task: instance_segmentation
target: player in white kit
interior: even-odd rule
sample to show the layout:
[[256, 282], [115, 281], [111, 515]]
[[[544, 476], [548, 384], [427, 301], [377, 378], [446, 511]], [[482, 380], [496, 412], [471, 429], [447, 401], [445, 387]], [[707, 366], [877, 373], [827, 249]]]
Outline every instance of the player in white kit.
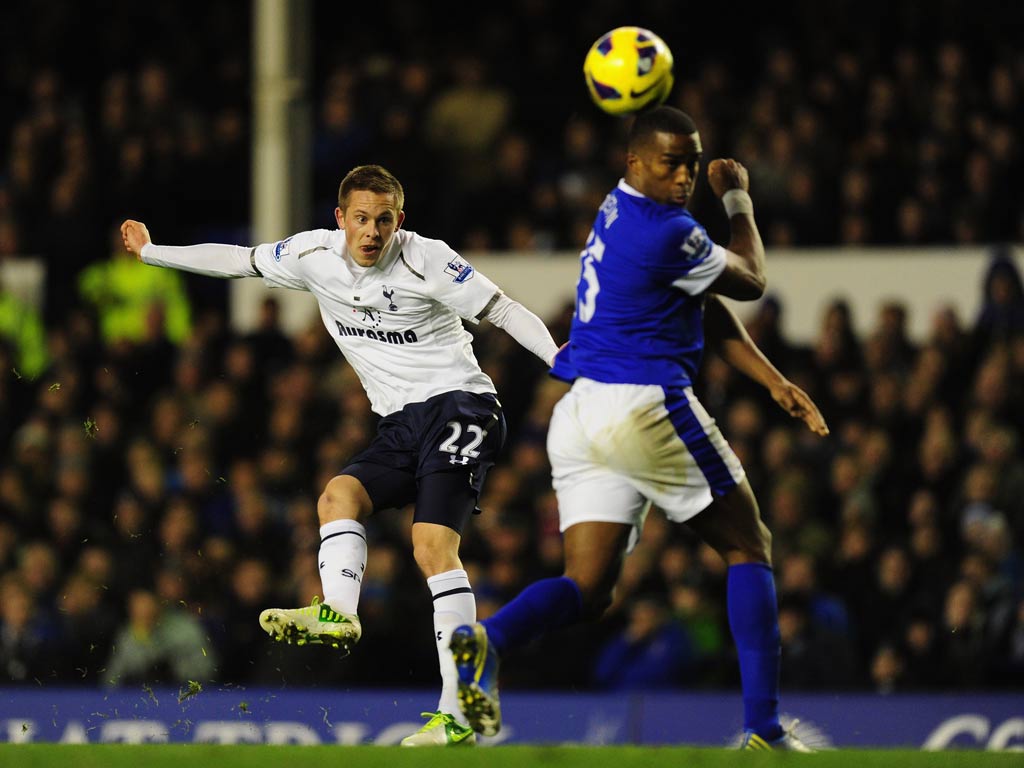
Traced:
[[475, 598], [458, 553], [462, 529], [475, 508], [485, 477], [504, 441], [505, 423], [493, 384], [478, 364], [462, 321], [491, 320], [550, 366], [558, 349], [540, 318], [510, 298], [445, 243], [402, 230], [404, 194], [400, 182], [384, 168], [371, 165], [352, 169], [341, 183], [335, 215], [339, 229], [301, 232], [279, 242], [250, 247], [216, 244], [177, 247], [154, 245], [144, 224], [128, 219], [121, 228], [125, 245], [145, 263], [220, 277], [261, 277], [267, 285], [310, 291], [317, 299], [323, 323], [361, 380], [375, 412], [383, 416], [372, 444], [329, 481], [318, 501], [321, 538], [319, 561], [324, 600], [303, 608], [264, 610], [259, 622], [272, 637], [299, 644], [326, 643], [349, 650], [362, 635], [356, 608], [367, 557], [366, 531], [361, 521], [377, 511], [415, 504], [412, 538], [414, 555], [434, 598], [434, 630], [443, 684], [437, 710], [421, 730], [402, 741], [406, 746], [473, 744], [476, 738], [458, 709], [455, 666], [447, 649], [453, 628], [476, 620]]

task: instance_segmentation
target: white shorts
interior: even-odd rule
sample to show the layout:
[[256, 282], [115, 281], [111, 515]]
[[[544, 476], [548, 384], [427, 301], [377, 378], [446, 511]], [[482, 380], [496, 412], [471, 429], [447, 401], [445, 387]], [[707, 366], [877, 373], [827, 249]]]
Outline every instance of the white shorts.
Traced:
[[570, 391], [556, 404], [549, 429], [547, 444], [559, 509], [561, 531], [581, 522], [615, 522], [634, 526], [637, 536], [652, 501], [674, 522], [685, 522], [709, 506], [713, 497], [734, 489], [744, 478], [744, 469], [715, 424], [688, 387], [666, 388], [657, 385], [607, 384], [578, 378]]

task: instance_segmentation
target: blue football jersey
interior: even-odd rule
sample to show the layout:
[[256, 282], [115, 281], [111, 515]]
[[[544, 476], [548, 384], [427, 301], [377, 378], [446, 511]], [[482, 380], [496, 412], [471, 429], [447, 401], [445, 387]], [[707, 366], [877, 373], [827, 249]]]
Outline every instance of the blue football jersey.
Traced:
[[583, 376], [600, 382], [690, 386], [703, 356], [703, 293], [725, 268], [725, 250], [711, 241], [703, 227], [683, 208], [656, 203], [622, 181], [604, 200], [581, 256], [581, 269], [569, 343], [556, 358], [551, 374], [567, 381]]

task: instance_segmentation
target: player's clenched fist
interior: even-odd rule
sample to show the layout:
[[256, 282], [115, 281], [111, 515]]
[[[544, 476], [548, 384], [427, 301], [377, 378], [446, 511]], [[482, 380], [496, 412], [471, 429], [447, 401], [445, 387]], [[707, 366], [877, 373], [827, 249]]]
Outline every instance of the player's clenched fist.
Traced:
[[720, 197], [730, 189], [741, 189], [745, 191], [749, 191], [749, 179], [747, 169], [740, 163], [733, 159], [723, 159], [719, 158], [711, 161], [708, 166], [708, 180], [715, 194]]
[[152, 241], [148, 229], [144, 223], [133, 220], [126, 220], [122, 224], [120, 228], [124, 245], [128, 251], [135, 254], [137, 258], [141, 259], [141, 251], [144, 246]]

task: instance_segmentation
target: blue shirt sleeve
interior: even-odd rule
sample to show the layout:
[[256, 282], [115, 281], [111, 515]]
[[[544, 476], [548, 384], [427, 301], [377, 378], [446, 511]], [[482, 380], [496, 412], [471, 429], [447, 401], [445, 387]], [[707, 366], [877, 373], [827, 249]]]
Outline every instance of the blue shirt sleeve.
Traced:
[[724, 271], [726, 264], [726, 251], [709, 237], [704, 227], [687, 214], [673, 219], [664, 227], [655, 255], [655, 262], [652, 266], [663, 280], [693, 296], [702, 292]]

